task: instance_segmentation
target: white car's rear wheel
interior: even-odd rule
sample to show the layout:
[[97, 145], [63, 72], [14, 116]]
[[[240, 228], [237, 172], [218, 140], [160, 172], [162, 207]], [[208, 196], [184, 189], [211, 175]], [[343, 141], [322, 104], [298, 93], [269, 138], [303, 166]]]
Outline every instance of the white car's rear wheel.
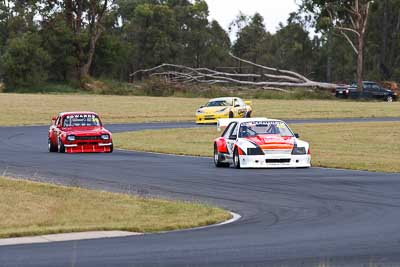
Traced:
[[215, 144], [214, 149], [214, 162], [215, 166], [219, 168], [224, 167], [229, 167], [229, 163], [225, 163], [221, 162], [220, 157], [220, 153], [219, 155], [218, 150]]

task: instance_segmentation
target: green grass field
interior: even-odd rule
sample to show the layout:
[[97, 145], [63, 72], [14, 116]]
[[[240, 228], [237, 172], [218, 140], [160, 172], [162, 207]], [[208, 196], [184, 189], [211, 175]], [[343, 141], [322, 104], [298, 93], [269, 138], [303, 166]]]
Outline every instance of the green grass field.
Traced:
[[[312, 161], [313, 166], [387, 172], [400, 172], [400, 122], [387, 122], [377, 123], [348, 123], [326, 124], [311, 124], [293, 125], [292, 129], [300, 134], [302, 139], [311, 143]], [[213, 140], [220, 134], [215, 127], [207, 127], [196, 129], [187, 129], [151, 130], [138, 132], [114, 134], [114, 139], [118, 147], [130, 150], [147, 151], [185, 155], [204, 156], [212, 156], [213, 150]]]
[[0, 238], [72, 232], [108, 230], [119, 230], [145, 233], [179, 229], [208, 225], [226, 220], [231, 217], [230, 213], [220, 209], [200, 204], [152, 199], [146, 199], [127, 195], [45, 184], [41, 183], [17, 180], [0, 177]]
[[[51, 117], [62, 111], [93, 111], [99, 113], [105, 123], [150, 122], [173, 121], [194, 121], [194, 114], [197, 108], [206, 103], [209, 99], [199, 98], [157, 97], [123, 96], [87, 95], [78, 94], [62, 95], [40, 94], [0, 94], [0, 126], [31, 125], [46, 125], [50, 123]], [[400, 117], [400, 102], [391, 103], [379, 102], [355, 102], [339, 100], [267, 100], [253, 99], [254, 116], [263, 116], [271, 118], [288, 119], [328, 118], [377, 117]]]

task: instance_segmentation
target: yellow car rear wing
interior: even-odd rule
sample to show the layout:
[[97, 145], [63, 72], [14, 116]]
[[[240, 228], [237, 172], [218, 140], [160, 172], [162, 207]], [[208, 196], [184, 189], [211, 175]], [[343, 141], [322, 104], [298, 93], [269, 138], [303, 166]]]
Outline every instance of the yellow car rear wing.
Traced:
[[246, 105], [251, 106], [252, 106], [252, 101], [244, 101]]

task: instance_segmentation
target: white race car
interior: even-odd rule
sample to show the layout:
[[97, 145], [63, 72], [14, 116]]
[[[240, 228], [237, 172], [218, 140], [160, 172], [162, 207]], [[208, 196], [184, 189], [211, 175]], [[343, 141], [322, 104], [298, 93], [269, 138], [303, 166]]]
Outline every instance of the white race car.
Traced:
[[222, 119], [217, 122], [218, 129], [225, 128], [222, 136], [214, 141], [214, 160], [216, 167], [229, 167], [232, 163], [235, 168], [307, 168], [311, 166], [311, 159], [309, 143], [298, 139], [298, 134], [294, 134], [284, 121], [264, 118], [250, 118], [246, 119]]

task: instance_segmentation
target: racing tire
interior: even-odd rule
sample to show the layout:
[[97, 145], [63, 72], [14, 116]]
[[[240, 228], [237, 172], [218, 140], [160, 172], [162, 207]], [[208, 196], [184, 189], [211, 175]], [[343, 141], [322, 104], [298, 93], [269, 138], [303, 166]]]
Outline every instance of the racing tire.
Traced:
[[48, 140], [48, 152], [56, 152], [58, 151], [58, 147], [52, 143], [50, 137]]
[[233, 154], [233, 164], [234, 168], [239, 169], [241, 168], [240, 163], [240, 159], [239, 155], [238, 150], [236, 147]]
[[386, 99], [386, 102], [393, 102], [393, 97], [391, 96], [387, 96], [389, 97], [386, 97], [385, 101]]
[[58, 152], [61, 153], [65, 153], [65, 147], [60, 138], [58, 141]]
[[253, 112], [249, 111], [251, 112], [247, 112], [245, 117], [247, 118], [251, 118], [251, 113]]
[[220, 154], [219, 154], [216, 146], [214, 146], [214, 158], [213, 156], [215, 166], [218, 168], [224, 168], [229, 167], [229, 163], [224, 163], [220, 161]]
[[229, 118], [234, 118], [234, 115], [232, 111], [230, 112], [229, 113]]
[[113, 153], [113, 143], [110, 147], [110, 151], [106, 152], [109, 153]]

